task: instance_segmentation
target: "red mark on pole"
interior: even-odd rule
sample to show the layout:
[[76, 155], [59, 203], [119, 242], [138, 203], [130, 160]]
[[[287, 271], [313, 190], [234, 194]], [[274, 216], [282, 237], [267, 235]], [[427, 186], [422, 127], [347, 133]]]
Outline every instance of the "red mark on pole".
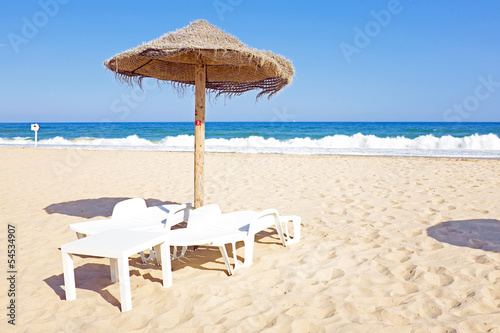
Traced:
[[195, 126], [201, 126], [201, 122], [202, 123], [200, 120], [196, 120], [195, 122]]

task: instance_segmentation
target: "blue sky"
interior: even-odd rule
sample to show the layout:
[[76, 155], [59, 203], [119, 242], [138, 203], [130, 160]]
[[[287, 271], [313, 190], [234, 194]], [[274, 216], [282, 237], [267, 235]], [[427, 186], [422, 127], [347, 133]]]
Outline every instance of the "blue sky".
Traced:
[[175, 1], [153, 0], [145, 1], [43, 0], [39, 1], [3, 1], [0, 12], [0, 122], [143, 121], [194, 121], [194, 98], [190, 92], [180, 99], [168, 85], [157, 86], [154, 82], [147, 83], [144, 92], [115, 81], [113, 74], [103, 67], [103, 61], [121, 52], [187, 25], [197, 19], [205, 19], [253, 48], [270, 50], [292, 60], [296, 70], [294, 82], [271, 100], [263, 99], [256, 103], [254, 92], [225, 101], [223, 97], [207, 104], [206, 121], [500, 121], [500, 2], [496, 0], [467, 1], [463, 0], [426, 1], [422, 0], [358, 1], [312, 1], [206, 0]]

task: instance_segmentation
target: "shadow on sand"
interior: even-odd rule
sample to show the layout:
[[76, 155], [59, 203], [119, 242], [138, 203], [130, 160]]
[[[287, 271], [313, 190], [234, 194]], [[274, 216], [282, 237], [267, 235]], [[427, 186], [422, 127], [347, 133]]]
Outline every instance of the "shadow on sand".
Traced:
[[[43, 209], [49, 214], [53, 214], [56, 213], [65, 215], [81, 217], [91, 219], [89, 218], [100, 217], [107, 218], [111, 217], [112, 211], [115, 205], [119, 202], [131, 198], [121, 197], [102, 197], [104, 198], [90, 199], [85, 199], [51, 204]], [[157, 200], [159, 199], [145, 199], [148, 207], [169, 204], [178, 204], [175, 202]]]
[[[89, 263], [87, 262], [82, 265], [74, 268], [75, 276], [75, 281], [77, 296], [79, 289], [90, 290], [96, 292], [109, 303], [119, 308], [120, 304], [119, 295], [113, 295], [106, 288], [111, 285], [109, 265], [100, 263]], [[218, 248], [216, 247], [199, 246], [196, 251], [188, 250], [185, 257], [172, 261], [172, 270], [174, 273], [174, 285], [176, 280], [175, 272], [184, 268], [189, 267], [199, 270], [210, 271], [218, 271], [229, 277], [223, 260]], [[148, 261], [145, 265], [138, 255], [129, 259], [130, 276], [142, 276], [143, 279], [154, 283], [158, 283], [162, 284], [162, 280], [154, 277], [149, 273], [141, 275], [141, 270], [154, 268], [161, 271], [161, 267], [157, 266], [154, 261]], [[58, 296], [61, 300], [65, 300], [64, 281], [64, 274], [59, 274], [48, 277], [44, 281]], [[279, 238], [275, 233], [264, 231], [256, 235], [256, 242], [260, 244], [272, 244], [281, 245]], [[96, 257], [81, 255], [75, 255], [86, 260], [94, 261]], [[237, 243], [238, 254], [242, 254], [242, 242]], [[244, 258], [238, 255], [238, 261], [243, 262]]]
[[427, 229], [427, 235], [439, 241], [458, 246], [468, 247], [476, 249], [480, 249], [493, 252], [500, 252], [500, 220], [494, 219], [473, 219], [469, 220], [449, 221], [431, 227]]
[[[113, 295], [106, 289], [111, 285], [109, 264], [89, 263], [85, 263], [74, 268], [77, 300], [79, 289], [90, 290], [97, 293], [108, 302], [116, 307], [120, 308], [120, 294]], [[172, 271], [174, 272], [188, 266], [192, 267], [196, 269], [211, 271], [219, 271], [228, 275], [223, 260], [218, 249], [214, 247], [201, 247], [197, 252], [189, 251], [185, 257], [178, 260], [172, 261]], [[154, 283], [163, 283], [161, 279], [153, 277], [150, 273], [140, 274], [143, 269], [150, 269], [161, 270], [161, 267], [157, 266], [154, 261], [148, 261], [145, 265], [137, 255], [129, 259], [130, 276], [137, 276]], [[64, 281], [64, 274], [59, 274], [48, 277], [44, 281], [58, 296], [61, 300], [65, 300]], [[96, 259], [95, 257], [82, 255], [74, 255], [91, 261]], [[209, 264], [215, 268], [205, 267], [209, 262], [216, 262]]]
[[[84, 199], [52, 204], [43, 209], [49, 214], [55, 213], [86, 218], [91, 218], [99, 216], [107, 218], [111, 216], [114, 206], [119, 202], [130, 198], [120, 197], [114, 198], [105, 197], [96, 199]], [[110, 278], [109, 265], [92, 263], [86, 263], [74, 268], [77, 293], [79, 289], [91, 290], [97, 293], [113, 306], [120, 307], [120, 301], [105, 288], [112, 284]], [[216, 247], [197, 246], [195, 251], [191, 246], [185, 257], [172, 262], [172, 271], [180, 270], [188, 266], [196, 269], [210, 271], [219, 271], [228, 274], [220, 252]], [[64, 281], [64, 274], [57, 274], [43, 280], [58, 296], [61, 300], [65, 300]], [[161, 269], [151, 261], [143, 265], [140, 257], [136, 256], [129, 261], [131, 275], [141, 276], [142, 269], [150, 268]], [[280, 240], [275, 231], [265, 230], [256, 235], [255, 242], [261, 244], [281, 244]], [[163, 201], [156, 199], [146, 199], [147, 207], [178, 203], [169, 201]], [[237, 247], [238, 251], [237, 260], [243, 262], [245, 258], [240, 256], [242, 250], [243, 242], [238, 242]], [[146, 280], [162, 284], [161, 280], [153, 277], [148, 273], [142, 276]], [[90, 256], [77, 255], [83, 258], [94, 258]], [[230, 248], [229, 252], [232, 258], [232, 252]]]

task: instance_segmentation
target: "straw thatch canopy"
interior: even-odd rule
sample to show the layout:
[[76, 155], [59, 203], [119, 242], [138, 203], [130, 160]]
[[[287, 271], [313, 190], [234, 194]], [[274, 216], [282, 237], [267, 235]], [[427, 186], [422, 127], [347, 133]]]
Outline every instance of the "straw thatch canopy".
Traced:
[[194, 199], [195, 209], [204, 205], [204, 158], [205, 136], [205, 100], [206, 90], [229, 96], [236, 95], [255, 89], [260, 90], [256, 98], [265, 95], [270, 97], [292, 81], [295, 70], [289, 61], [268, 51], [261, 51], [248, 47], [237, 39], [203, 20], [198, 20], [186, 27], [164, 35], [157, 39], [117, 55], [105, 61], [104, 65], [115, 73], [119, 79], [131, 84], [136, 83], [140, 86], [143, 78], [148, 77], [172, 83], [179, 91], [188, 86], [195, 86]]
[[197, 63], [202, 62], [206, 65], [206, 89], [220, 94], [237, 95], [255, 89], [260, 90], [257, 98], [264, 95], [271, 96], [291, 82], [294, 74], [294, 69], [291, 62], [280, 56], [267, 51], [261, 51], [247, 46], [237, 39], [203, 20], [197, 20], [186, 27], [164, 35], [157, 39], [117, 55], [105, 61], [104, 65], [115, 73], [120, 80], [130, 83], [136, 83], [140, 85], [143, 78], [149, 77], [172, 82], [176, 87], [181, 88], [195, 84], [195, 67]]

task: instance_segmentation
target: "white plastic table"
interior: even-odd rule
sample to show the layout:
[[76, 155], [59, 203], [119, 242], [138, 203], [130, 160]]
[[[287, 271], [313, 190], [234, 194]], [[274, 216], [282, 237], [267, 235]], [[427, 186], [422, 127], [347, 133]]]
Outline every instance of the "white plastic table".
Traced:
[[128, 258], [133, 255], [150, 248], [154, 248], [161, 254], [163, 287], [170, 287], [172, 284], [172, 278], [170, 258], [170, 250], [167, 242], [169, 235], [165, 233], [126, 230], [110, 230], [61, 245], [63, 264], [66, 301], [75, 300], [76, 296], [74, 267], [72, 255], [75, 254], [110, 258], [110, 265], [111, 281], [115, 282], [119, 281], [120, 285], [121, 311], [125, 312], [132, 309], [130, 281]]

